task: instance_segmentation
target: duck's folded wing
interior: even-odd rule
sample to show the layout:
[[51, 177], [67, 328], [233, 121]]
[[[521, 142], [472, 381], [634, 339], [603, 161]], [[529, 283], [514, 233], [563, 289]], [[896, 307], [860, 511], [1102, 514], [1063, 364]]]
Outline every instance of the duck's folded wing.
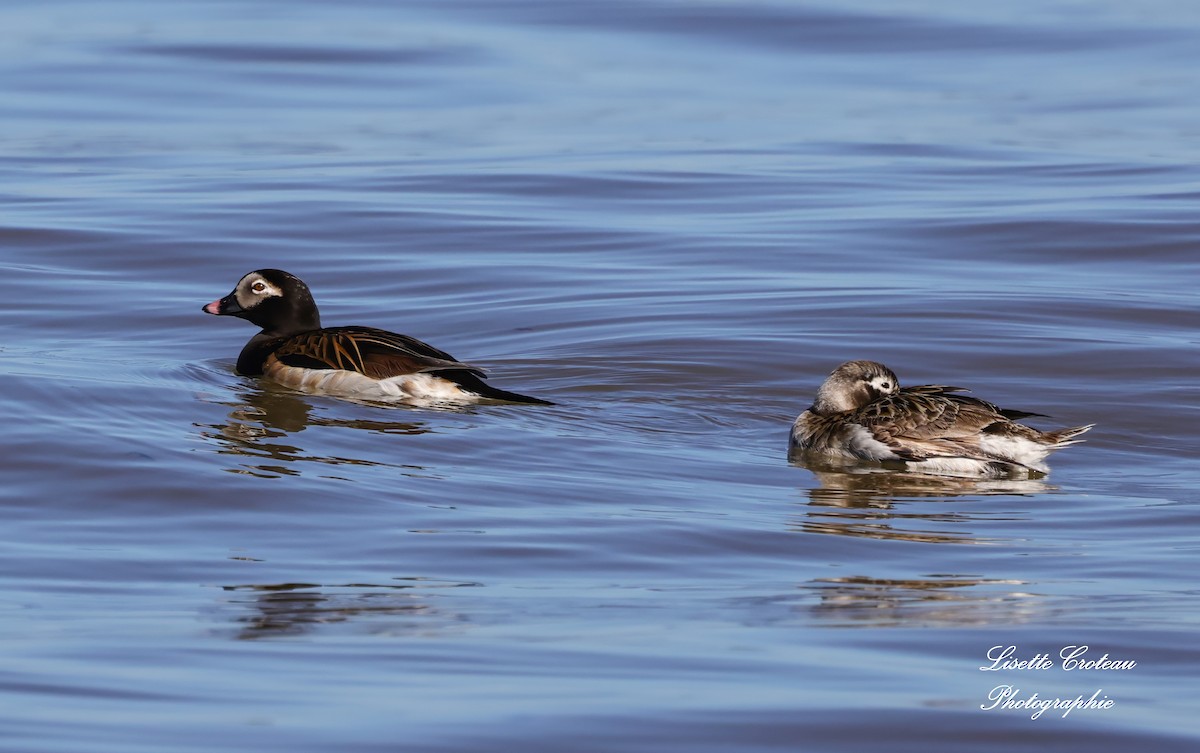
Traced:
[[[1009, 419], [1016, 420], [1032, 417], [1049, 418], [1046, 414], [1015, 409], [1004, 409], [980, 399], [961, 395], [954, 395], [954, 399], [961, 402], [975, 405]], [[941, 385], [921, 385], [903, 388], [900, 393], [924, 396], [930, 396], [949, 395], [953, 393], [969, 392], [969, 388]]]
[[458, 361], [448, 354], [412, 337], [369, 327], [335, 327], [300, 334], [289, 338], [274, 351], [276, 358], [286, 365], [317, 369], [337, 369], [357, 372], [376, 379], [380, 379], [424, 372], [448, 370], [466, 371], [481, 377], [485, 374], [481, 368]]
[[946, 394], [954, 388], [923, 386], [903, 390], [887, 398], [875, 402], [860, 410], [855, 422], [866, 428], [876, 440], [886, 445], [897, 457], [907, 460], [920, 460], [936, 457], [957, 456], [975, 457], [979, 455], [977, 435], [987, 426], [1003, 418], [995, 407], [984, 401], [960, 395]]
[[945, 385], [916, 385], [901, 388], [899, 393], [904, 394], [930, 396], [942, 395], [953, 393], [970, 392], [969, 388]]

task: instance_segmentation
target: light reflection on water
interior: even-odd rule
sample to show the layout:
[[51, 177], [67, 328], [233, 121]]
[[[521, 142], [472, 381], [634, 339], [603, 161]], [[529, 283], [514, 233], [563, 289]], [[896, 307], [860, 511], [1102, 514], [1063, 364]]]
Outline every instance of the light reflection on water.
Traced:
[[[1043, 647], [1089, 639], [1144, 661], [1136, 672], [1102, 678], [1119, 704], [1115, 713], [1055, 721], [1055, 740], [1097, 751], [1192, 750], [1199, 734], [1186, 690], [1196, 670], [1194, 593], [1196, 341], [1195, 101], [1186, 76], [1199, 16], [1177, 4], [1012, 4], [937, 8], [911, 4], [468, 2], [110, 5], [56, 1], [0, 7], [1, 68], [10, 82], [1, 140], [0, 397], [5, 546], [0, 558], [0, 637], [10, 662], [0, 680], [0, 729], [12, 750], [319, 750], [407, 746], [424, 750], [876, 750], [880, 744], [952, 752], [1044, 745], [1048, 726], [978, 712], [980, 649], [999, 641]], [[1087, 443], [1056, 454], [1045, 479], [974, 481], [788, 463], [786, 429], [830, 368], [853, 357], [884, 361], [911, 383], [969, 383], [985, 399], [1053, 415], [1063, 425], [1098, 422]], [[385, 326], [460, 353], [556, 407], [384, 408], [292, 393], [231, 372], [246, 331], [219, 326], [196, 310], [249, 268], [288, 268], [311, 284], [328, 323]]]

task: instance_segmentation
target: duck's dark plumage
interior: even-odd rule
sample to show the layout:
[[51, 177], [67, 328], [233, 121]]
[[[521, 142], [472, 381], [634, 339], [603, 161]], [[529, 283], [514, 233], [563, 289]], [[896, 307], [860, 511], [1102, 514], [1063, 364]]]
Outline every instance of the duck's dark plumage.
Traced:
[[415, 338], [377, 328], [357, 326], [321, 328], [319, 311], [307, 286], [298, 278], [282, 270], [264, 269], [246, 274], [230, 294], [203, 307], [205, 313], [243, 317], [263, 330], [251, 338], [238, 357], [237, 371], [245, 375], [263, 375], [298, 389], [368, 399], [448, 400], [459, 401], [481, 398], [546, 405], [547, 401], [499, 389], [486, 384], [484, 371]]

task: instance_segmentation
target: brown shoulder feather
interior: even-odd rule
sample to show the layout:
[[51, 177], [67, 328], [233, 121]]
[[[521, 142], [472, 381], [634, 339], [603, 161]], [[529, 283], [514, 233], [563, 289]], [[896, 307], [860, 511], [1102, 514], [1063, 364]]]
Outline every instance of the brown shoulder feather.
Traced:
[[460, 370], [483, 376], [484, 372], [481, 368], [455, 360], [451, 355], [412, 337], [374, 328], [352, 326], [328, 328], [299, 334], [287, 339], [275, 349], [274, 354], [283, 363], [295, 366], [353, 371], [378, 379], [439, 370]]
[[997, 422], [1009, 423], [997, 407], [983, 400], [955, 393], [962, 389], [933, 385], [923, 385], [903, 389], [892, 395], [876, 401], [857, 411], [852, 420], [869, 430], [875, 439], [889, 446], [897, 455], [914, 460], [947, 455], [976, 455], [977, 434]]

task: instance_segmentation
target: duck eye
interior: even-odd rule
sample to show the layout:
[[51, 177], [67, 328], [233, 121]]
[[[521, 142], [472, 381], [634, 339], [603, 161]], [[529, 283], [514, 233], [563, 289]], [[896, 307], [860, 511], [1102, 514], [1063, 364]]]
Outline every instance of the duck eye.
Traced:
[[258, 281], [252, 284], [251, 289], [254, 293], [263, 293], [266, 289], [266, 285], [262, 281]]
[[883, 381], [881, 385], [882, 389], [888, 390], [891, 389], [891, 383], [887, 381]]

